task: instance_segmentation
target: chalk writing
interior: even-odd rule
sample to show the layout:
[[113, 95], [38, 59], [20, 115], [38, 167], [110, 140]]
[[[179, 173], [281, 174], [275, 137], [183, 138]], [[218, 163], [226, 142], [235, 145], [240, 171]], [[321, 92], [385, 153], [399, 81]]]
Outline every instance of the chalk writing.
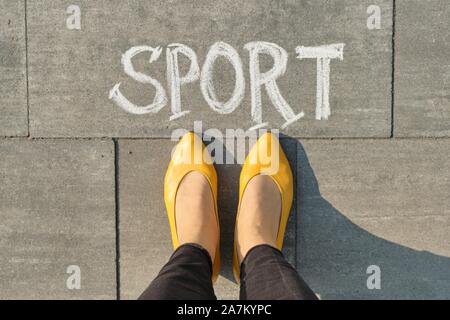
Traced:
[[[230, 114], [238, 108], [244, 98], [246, 86], [242, 61], [237, 51], [230, 45], [224, 42], [217, 42], [210, 47], [203, 65], [200, 70], [197, 56], [194, 50], [184, 44], [174, 43], [167, 46], [166, 51], [166, 72], [170, 102], [171, 114], [169, 121], [175, 120], [184, 116], [191, 111], [182, 109], [181, 89], [183, 85], [199, 80], [201, 93], [210, 108], [221, 115]], [[263, 122], [262, 90], [263, 86], [273, 106], [285, 121], [281, 126], [282, 130], [305, 116], [303, 111], [296, 113], [282, 95], [276, 81], [286, 73], [288, 62], [288, 54], [286, 50], [274, 43], [257, 41], [248, 43], [243, 47], [249, 52], [249, 67], [251, 102], [251, 118], [254, 125], [248, 130], [254, 130], [267, 126], [268, 122]], [[140, 83], [149, 84], [155, 88], [155, 95], [152, 103], [144, 106], [135, 105], [120, 92], [120, 83], [114, 85], [109, 94], [109, 98], [124, 110], [130, 113], [139, 115], [158, 112], [167, 104], [169, 100], [163, 85], [153, 77], [137, 71], [133, 67], [132, 58], [144, 52], [150, 53], [150, 64], [158, 60], [162, 52], [162, 47], [140, 46], [130, 48], [124, 53], [121, 60], [125, 73], [134, 80]], [[296, 51], [298, 59], [317, 59], [316, 120], [327, 120], [332, 113], [329, 100], [330, 90], [330, 64], [332, 59], [343, 60], [344, 43], [312, 47], [297, 46]], [[218, 57], [224, 57], [234, 70], [235, 78], [234, 90], [227, 102], [219, 101], [213, 82], [214, 64]], [[260, 55], [268, 55], [273, 61], [273, 67], [263, 73], [260, 69]], [[190, 63], [189, 71], [184, 75], [180, 75], [179, 60], [180, 55], [186, 56]]]

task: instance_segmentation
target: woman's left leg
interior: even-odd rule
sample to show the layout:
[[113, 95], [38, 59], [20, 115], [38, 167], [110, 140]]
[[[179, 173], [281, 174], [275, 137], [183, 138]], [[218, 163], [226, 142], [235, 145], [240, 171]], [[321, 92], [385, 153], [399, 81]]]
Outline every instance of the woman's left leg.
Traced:
[[158, 275], [151, 283], [138, 299], [140, 300], [216, 300], [213, 288], [212, 279], [212, 263], [208, 251], [199, 245], [195, 244], [184, 244], [178, 248], [172, 255], [168, 263], [162, 269]]

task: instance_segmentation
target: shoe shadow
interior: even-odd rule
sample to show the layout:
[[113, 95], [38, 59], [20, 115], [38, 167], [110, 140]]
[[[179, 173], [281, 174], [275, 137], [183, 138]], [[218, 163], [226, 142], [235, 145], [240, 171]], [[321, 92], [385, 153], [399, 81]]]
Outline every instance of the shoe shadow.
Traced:
[[[353, 222], [338, 210], [321, 195], [319, 184], [304, 147], [298, 140], [287, 136], [281, 136], [281, 142], [293, 170], [296, 182], [297, 197], [294, 203], [285, 238], [284, 252], [287, 259], [291, 262], [314, 291], [323, 299], [450, 299], [450, 258], [423, 251], [418, 251], [382, 238], [370, 233]], [[227, 297], [234, 297], [236, 288], [231, 265], [235, 221], [238, 203], [239, 177], [242, 165], [234, 164], [216, 164], [219, 180], [219, 202], [221, 230], [221, 276], [228, 281], [222, 287]], [[368, 290], [367, 283], [368, 279], [373, 273], [367, 274], [367, 268], [372, 265], [379, 266], [381, 273], [381, 289]], [[398, 232], [407, 232], [405, 229]], [[229, 151], [224, 147], [225, 153]]]
[[[309, 161], [307, 153], [301, 143], [297, 141], [298, 180], [297, 195], [299, 206], [297, 226], [297, 269], [314, 291], [320, 295], [322, 299], [450, 299], [450, 258], [423, 251], [418, 251], [386, 240], [368, 232], [354, 223], [330, 204], [321, 194], [318, 181]], [[381, 290], [368, 290], [367, 285], [367, 280], [370, 275], [366, 273], [367, 268], [372, 265], [379, 266], [381, 271]], [[400, 233], [408, 230], [399, 230]]]

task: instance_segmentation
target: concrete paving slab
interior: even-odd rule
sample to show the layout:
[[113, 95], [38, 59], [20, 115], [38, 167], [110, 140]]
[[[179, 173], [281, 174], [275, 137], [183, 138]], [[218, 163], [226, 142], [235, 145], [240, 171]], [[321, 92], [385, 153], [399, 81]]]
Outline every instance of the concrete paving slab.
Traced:
[[[314, 290], [326, 299], [450, 299], [450, 201], [448, 195], [450, 188], [450, 164], [448, 160], [450, 145], [446, 140], [376, 140], [354, 141], [339, 140], [335, 141], [301, 141], [298, 145], [298, 195], [297, 268]], [[372, 274], [366, 274], [367, 268], [374, 265], [381, 269], [381, 290], [369, 290], [366, 285], [368, 277]]]
[[394, 132], [397, 137], [450, 137], [450, 64], [447, 53], [450, 49], [450, 32], [446, 25], [450, 18], [450, 2], [443, 0], [414, 0], [410, 1], [397, 1], [396, 28], [395, 90], [395, 121]]
[[[8, 139], [0, 141], [0, 174], [2, 183], [0, 185], [0, 232], [2, 236], [0, 242], [0, 299], [116, 299], [115, 242], [114, 165], [114, 149], [112, 141], [64, 140], [42, 140]], [[77, 287], [77, 275], [80, 275], [80, 289], [68, 290], [67, 280], [71, 288]]]
[[[285, 132], [291, 136], [312, 137], [386, 137], [390, 135], [391, 109], [391, 76], [392, 0], [347, 0], [337, 1], [315, 0], [299, 1], [285, 0], [273, 2], [268, 0], [184, 1], [92, 1], [84, 0], [76, 1], [81, 15], [80, 30], [67, 28], [67, 18], [71, 27], [77, 9], [62, 0], [30, 1], [28, 8], [30, 102], [30, 128], [32, 136], [41, 137], [103, 136], [124, 137], [168, 137], [173, 129], [181, 127], [191, 129], [195, 120], [202, 120], [205, 128], [249, 128], [261, 122], [268, 122], [270, 127], [280, 128], [288, 120], [292, 120]], [[219, 40], [230, 44], [241, 57], [245, 86], [244, 99], [232, 113], [225, 114], [233, 108], [218, 112], [209, 107], [202, 95], [199, 81], [183, 85], [181, 90], [182, 110], [190, 113], [172, 121], [170, 102], [157, 113], [135, 115], [125, 111], [109, 98], [111, 89], [120, 83], [120, 93], [134, 105], [150, 105], [155, 95], [155, 89], [144, 75], [140, 84], [125, 74], [121, 61], [122, 55], [135, 46], [161, 46], [162, 52], [156, 51], [149, 66], [149, 52], [134, 56], [132, 63], [136, 70], [154, 78], [168, 92], [165, 49], [172, 43], [183, 43], [195, 51], [202, 70], [210, 47]], [[262, 96], [261, 119], [255, 115], [252, 120], [249, 66], [249, 53], [243, 46], [254, 41], [274, 42], [287, 51], [288, 59], [285, 75], [277, 79], [279, 90], [290, 106], [289, 110], [278, 112], [263, 89]], [[303, 51], [305, 60], [297, 59], [296, 46], [315, 47], [337, 43], [345, 44], [342, 62], [339, 53], [332, 55], [329, 96], [331, 114], [328, 120], [316, 120], [316, 107], [317, 59], [307, 57], [318, 53]], [[221, 57], [215, 65], [212, 77], [218, 100], [224, 102], [231, 98], [235, 85], [235, 76], [229, 62]], [[366, 21], [378, 11], [373, 5], [380, 6], [381, 29], [369, 30]], [[261, 59], [261, 72], [269, 71], [274, 64], [270, 57], [264, 55]], [[180, 55], [181, 76], [185, 75], [189, 67], [188, 59]], [[301, 120], [293, 121], [302, 110], [306, 114]], [[322, 48], [319, 52], [329, 56], [330, 50]], [[113, 96], [120, 96], [115, 90]], [[327, 69], [326, 61], [322, 66]]]
[[25, 8], [24, 1], [16, 1], [0, 0], [0, 12], [2, 12], [0, 20], [0, 91], [0, 136], [8, 137], [13, 136], [28, 136], [27, 104], [26, 79], [26, 55], [25, 22]]
[[[120, 290], [122, 299], [136, 299], [150, 283], [170, 257], [172, 250], [170, 235], [163, 198], [163, 180], [170, 158], [170, 154], [175, 143], [168, 140], [155, 140], [119, 140], [119, 174], [120, 212], [119, 216], [120, 224]], [[221, 228], [221, 242], [222, 262], [221, 275], [215, 287], [216, 294], [219, 299], [237, 299], [239, 295], [239, 288], [234, 282], [231, 269], [232, 248], [235, 217], [237, 211], [240, 164], [228, 164], [226, 165], [216, 165], [219, 181], [219, 208]], [[296, 215], [294, 211], [289, 222], [285, 242], [284, 252], [290, 262], [295, 265], [295, 237]], [[293, 140], [285, 140], [283, 145], [294, 169], [296, 158], [296, 145]]]

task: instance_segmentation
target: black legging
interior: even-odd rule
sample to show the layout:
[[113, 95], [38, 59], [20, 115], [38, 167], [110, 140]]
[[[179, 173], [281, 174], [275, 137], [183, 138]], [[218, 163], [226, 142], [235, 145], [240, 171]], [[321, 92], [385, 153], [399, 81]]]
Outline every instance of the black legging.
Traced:
[[[260, 245], [253, 248], [248, 252], [241, 265], [240, 300], [317, 300], [316, 296], [291, 265], [286, 260], [280, 251], [268, 245]], [[172, 255], [169, 261], [139, 298], [141, 300], [216, 300], [211, 279], [212, 269], [211, 259], [207, 251], [197, 244], [186, 244], [179, 247]]]

